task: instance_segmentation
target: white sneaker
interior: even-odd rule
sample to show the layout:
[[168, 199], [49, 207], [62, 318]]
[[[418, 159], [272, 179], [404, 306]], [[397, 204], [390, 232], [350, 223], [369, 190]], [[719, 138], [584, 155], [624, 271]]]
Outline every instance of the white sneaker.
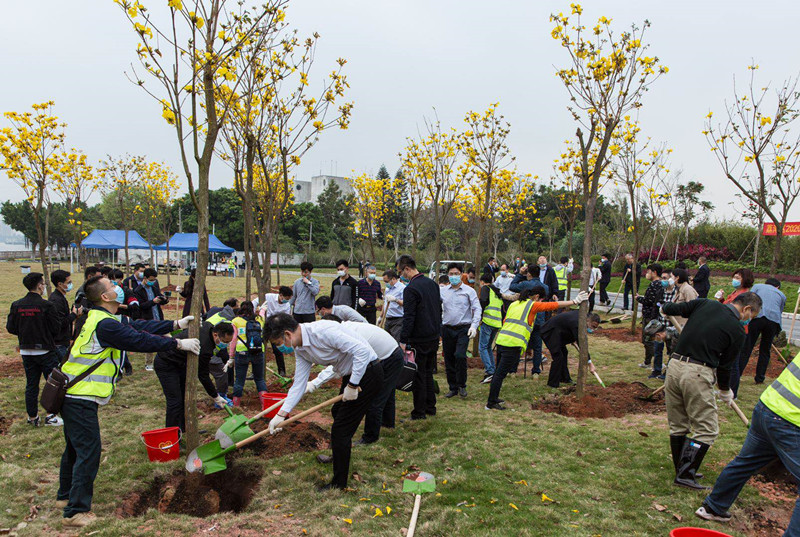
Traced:
[[45, 417], [45, 421], [44, 422], [46, 426], [63, 426], [63, 420], [54, 414], [50, 414]]
[[152, 365], [149, 364], [145, 366], [145, 371], [154, 371], [154, 369]]
[[730, 513], [726, 512], [720, 515], [706, 509], [705, 506], [701, 506], [695, 513], [699, 518], [710, 521], [723, 522], [729, 522], [732, 517]]

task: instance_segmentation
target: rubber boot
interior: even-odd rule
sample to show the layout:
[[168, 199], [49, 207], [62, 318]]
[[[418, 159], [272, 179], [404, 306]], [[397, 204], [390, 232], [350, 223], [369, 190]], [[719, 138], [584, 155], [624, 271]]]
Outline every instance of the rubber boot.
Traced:
[[711, 488], [697, 484], [697, 472], [710, 446], [692, 439], [686, 438], [680, 458], [674, 482], [676, 485], [696, 490], [707, 490]]
[[672, 459], [676, 475], [678, 470], [680, 459], [683, 449], [684, 444], [686, 439], [686, 435], [670, 435], [670, 443]]
[[233, 399], [233, 406], [236, 407], [240, 407], [241, 397], [234, 396]]

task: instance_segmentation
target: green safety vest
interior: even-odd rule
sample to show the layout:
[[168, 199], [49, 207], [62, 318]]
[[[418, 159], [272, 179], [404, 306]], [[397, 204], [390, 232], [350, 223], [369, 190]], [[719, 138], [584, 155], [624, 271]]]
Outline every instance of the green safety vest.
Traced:
[[215, 326], [220, 323], [225, 322], [229, 323], [232, 321], [220, 315], [220, 312], [218, 312], [206, 319], [206, 323], [207, 322], [211, 323], [212, 326]]
[[760, 400], [771, 410], [776, 414], [793, 424], [800, 427], [800, 354], [798, 354], [779, 376], [762, 394]]
[[119, 318], [103, 310], [93, 309], [88, 312], [87, 319], [73, 345], [68, 359], [61, 369], [71, 380], [99, 361], [105, 361], [89, 375], [67, 390], [67, 394], [75, 396], [86, 396], [102, 398], [108, 398], [113, 394], [116, 379], [121, 363], [121, 351], [110, 347], [103, 347], [99, 342], [96, 335], [96, 329], [99, 322], [106, 319], [112, 319], [120, 323]]
[[498, 297], [496, 293], [490, 289], [489, 292], [489, 303], [483, 311], [482, 322], [491, 327], [496, 328], [500, 328], [502, 325], [502, 309], [503, 303], [502, 299]]
[[533, 328], [527, 321], [528, 316], [534, 303], [531, 299], [524, 302], [518, 301], [513, 302], [508, 308], [505, 319], [496, 339], [496, 344], [508, 347], [519, 347], [526, 348]]
[[567, 266], [562, 265], [562, 268], [560, 269], [555, 268], [554, 271], [557, 277], [558, 287], [559, 285], [559, 290], [566, 290], [568, 285], [568, 279]]

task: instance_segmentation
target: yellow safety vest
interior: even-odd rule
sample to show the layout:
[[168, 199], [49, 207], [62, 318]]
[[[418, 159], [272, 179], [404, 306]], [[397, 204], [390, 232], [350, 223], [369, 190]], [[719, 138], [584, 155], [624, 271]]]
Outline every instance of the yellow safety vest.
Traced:
[[[236, 352], [244, 353], [248, 352], [249, 348], [245, 343], [246, 339], [246, 325], [248, 321], [241, 317], [236, 317], [231, 321], [236, 331], [237, 342], [236, 347]], [[259, 315], [256, 318], [261, 326], [263, 330], [264, 321]], [[264, 347], [262, 342], [262, 352]]]
[[496, 344], [508, 347], [519, 347], [526, 348], [533, 328], [527, 321], [531, 309], [534, 302], [531, 299], [524, 302], [520, 301], [513, 302], [508, 308], [505, 319], [496, 339]]
[[67, 394], [77, 396], [86, 396], [102, 398], [110, 397], [113, 393], [116, 379], [121, 363], [121, 351], [110, 347], [102, 347], [97, 338], [96, 329], [99, 322], [106, 319], [112, 319], [120, 323], [119, 318], [103, 310], [97, 309], [91, 309], [88, 314], [87, 319], [73, 345], [67, 362], [62, 366], [62, 370], [71, 380], [99, 361], [105, 361], [89, 375], [67, 390]]
[[800, 354], [798, 354], [779, 376], [762, 394], [760, 400], [771, 410], [776, 414], [793, 424], [800, 427]]
[[557, 277], [558, 287], [559, 285], [559, 290], [566, 290], [568, 285], [568, 281], [567, 266], [562, 265], [562, 268], [560, 269], [555, 268], [554, 271]]
[[491, 327], [496, 328], [500, 328], [502, 325], [502, 308], [503, 302], [491, 288], [489, 291], [489, 303], [483, 311], [482, 322]]
[[218, 312], [206, 319], [206, 323], [207, 322], [211, 323], [212, 326], [215, 326], [220, 323], [225, 322], [229, 323], [232, 321], [220, 315], [220, 312]]

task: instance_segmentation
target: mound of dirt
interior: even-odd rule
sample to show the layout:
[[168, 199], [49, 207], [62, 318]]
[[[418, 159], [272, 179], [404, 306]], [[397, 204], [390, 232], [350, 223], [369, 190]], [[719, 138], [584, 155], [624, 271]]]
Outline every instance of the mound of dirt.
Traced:
[[639, 413], [653, 414], [665, 411], [663, 391], [656, 395], [653, 401], [641, 399], [650, 395], [653, 389], [641, 383], [616, 382], [605, 388], [598, 386], [586, 386], [584, 397], [579, 400], [574, 394], [575, 388], [571, 387], [562, 393], [548, 395], [530, 404], [532, 409], [581, 419], [588, 418], [600, 418], [621, 417], [628, 414]]
[[613, 328], [604, 327], [595, 331], [594, 334], [611, 339], [612, 341], [625, 342], [630, 342], [641, 343], [641, 326], [637, 325], [637, 328], [635, 334], [631, 334], [629, 321], [627, 324], [623, 324], [621, 327]]
[[250, 502], [255, 490], [263, 475], [263, 471], [258, 468], [240, 468], [229, 465], [227, 470], [209, 475], [189, 474], [183, 470], [176, 470], [171, 475], [156, 477], [145, 490], [132, 492], [124, 497], [115, 514], [121, 518], [144, 516], [151, 507], [163, 513], [182, 514], [197, 517], [205, 517], [222, 512], [242, 512]]
[[[785, 367], [785, 364], [774, 350], [770, 355], [770, 360], [766, 374], [767, 379], [773, 379], [778, 377]], [[752, 352], [749, 360], [744, 372], [742, 374], [742, 378], [753, 378], [755, 375], [759, 352], [759, 344], [757, 343]]]
[[[297, 422], [286, 427], [286, 429], [274, 435], [268, 435], [250, 444], [243, 449], [243, 453], [250, 452], [264, 459], [275, 458], [294, 453], [316, 451], [329, 448], [330, 442], [330, 434], [315, 423], [303, 422]], [[252, 425], [254, 431], [258, 432], [268, 427], [268, 420], [260, 420]]]
[[13, 356], [11, 357], [5, 356], [0, 358], [0, 376], [7, 377], [24, 377], [24, 367], [21, 358], [18, 356]]
[[0, 435], [4, 435], [7, 433], [13, 422], [12, 418], [0, 416]]

